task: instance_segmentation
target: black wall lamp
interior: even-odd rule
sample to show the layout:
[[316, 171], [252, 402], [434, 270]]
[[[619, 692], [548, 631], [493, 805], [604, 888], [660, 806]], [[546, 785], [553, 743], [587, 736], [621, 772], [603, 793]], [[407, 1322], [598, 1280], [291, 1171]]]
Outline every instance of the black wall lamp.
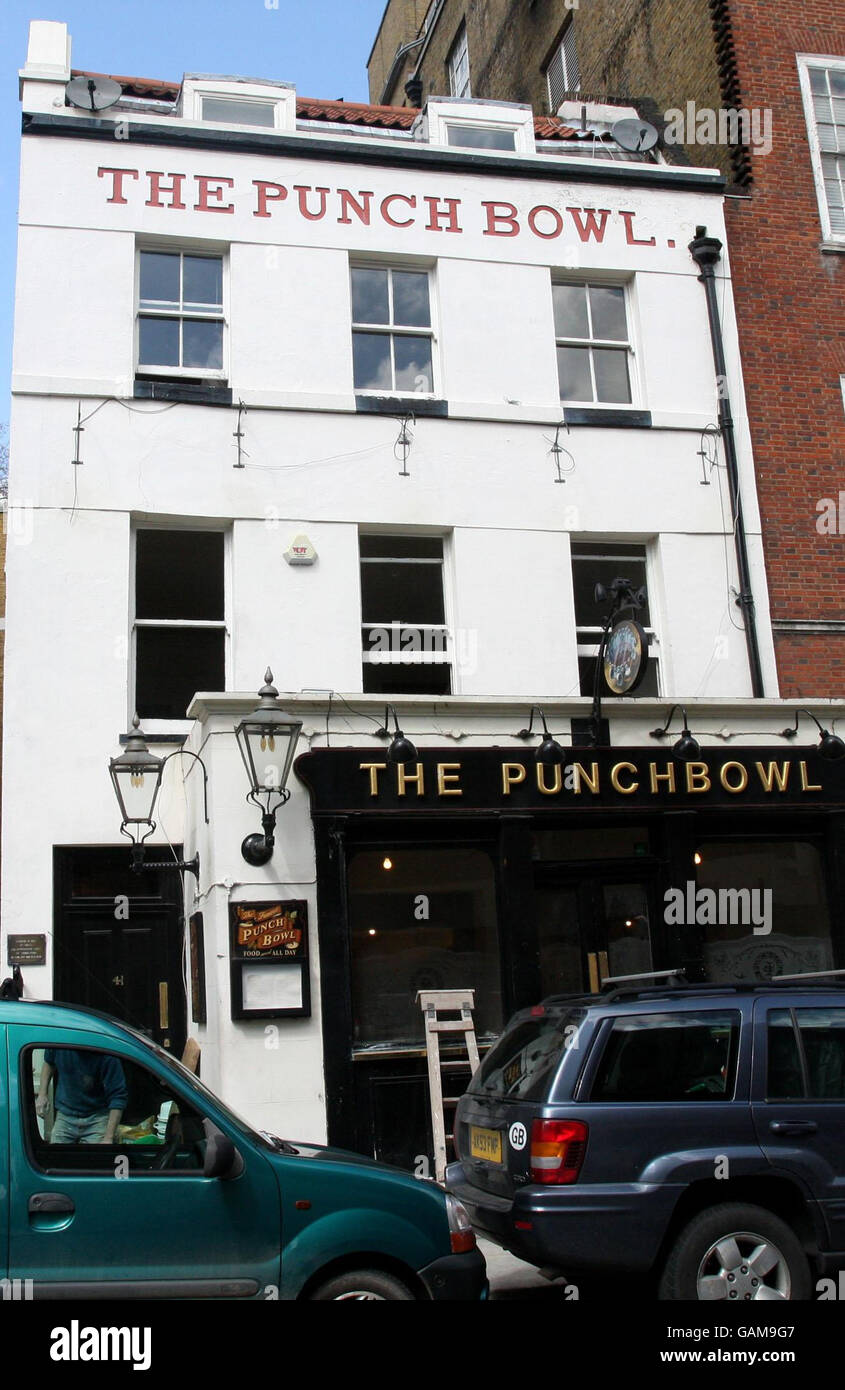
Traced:
[[274, 850], [276, 813], [290, 798], [287, 782], [303, 724], [282, 710], [273, 681], [272, 671], [268, 668], [265, 674], [265, 683], [259, 692], [259, 706], [236, 726], [235, 733], [250, 786], [246, 799], [258, 808], [262, 815], [262, 833], [249, 834], [241, 844], [242, 857], [252, 866], [259, 867], [269, 862]]
[[824, 728], [816, 717], [808, 709], [802, 708], [795, 713], [795, 725], [781, 731], [781, 736], [790, 739], [797, 737], [799, 719], [801, 714], [808, 716], [816, 725], [820, 733], [819, 750], [820, 755], [827, 760], [834, 761], [845, 757], [845, 742], [839, 736]]
[[530, 711], [529, 726], [517, 732], [516, 737], [526, 740], [534, 736], [533, 724], [536, 713], [542, 722], [543, 736], [540, 744], [535, 751], [535, 760], [545, 765], [560, 765], [566, 763], [566, 752], [549, 731], [544, 713], [540, 707], [532, 706]]
[[121, 814], [121, 833], [132, 841], [131, 867], [134, 872], [174, 869], [189, 871], [199, 878], [199, 854], [190, 861], [169, 860], [152, 862], [146, 860], [144, 843], [157, 828], [153, 816], [165, 765], [173, 757], [186, 755], [195, 759], [202, 769], [205, 824], [209, 823], [207, 797], [207, 772], [201, 757], [183, 747], [161, 758], [150, 753], [136, 712], [123, 752], [109, 761], [109, 772]]
[[[391, 738], [391, 742], [387, 752], [387, 761], [392, 764], [404, 764], [418, 761], [418, 753], [414, 744], [407, 738], [399, 727], [397, 715], [394, 706], [385, 706], [384, 724], [376, 732], [376, 737]], [[388, 725], [388, 720], [391, 713], [393, 717], [394, 729], [392, 736]]]
[[699, 742], [691, 733], [689, 729], [686, 708], [676, 704], [672, 708], [664, 726], [650, 731], [650, 736], [657, 739], [665, 737], [675, 712], [680, 709], [683, 717], [683, 728], [681, 736], [672, 749], [673, 758], [684, 763], [697, 760], [701, 754], [701, 748]]

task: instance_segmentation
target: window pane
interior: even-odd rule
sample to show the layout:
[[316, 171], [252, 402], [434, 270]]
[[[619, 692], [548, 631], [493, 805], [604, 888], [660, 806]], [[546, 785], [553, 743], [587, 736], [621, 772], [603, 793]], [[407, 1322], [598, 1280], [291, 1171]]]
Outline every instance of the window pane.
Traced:
[[139, 365], [172, 366], [179, 366], [179, 321], [175, 319], [155, 318], [147, 318], [142, 316], [139, 321]]
[[202, 97], [202, 119], [216, 123], [250, 125], [272, 128], [275, 123], [274, 104], [269, 102], [241, 100], [215, 97]]
[[562, 400], [593, 401], [593, 392], [590, 371], [589, 348], [557, 347], [560, 396]]
[[[614, 578], [621, 577], [628, 579], [637, 588], [646, 585], [646, 567], [643, 547], [633, 544], [616, 555], [602, 553], [604, 543], [598, 542], [595, 550], [590, 556], [573, 554], [573, 579], [576, 626], [580, 628], [591, 627], [601, 627], [610, 604], [610, 600], [597, 604], [594, 598], [595, 585], [600, 583], [609, 589]], [[645, 626], [651, 625], [648, 604], [636, 614], [638, 620]], [[596, 632], [595, 639], [597, 645], [600, 636]]]
[[222, 307], [222, 260], [218, 258], [185, 255], [183, 259], [183, 301], [186, 307]]
[[141, 305], [176, 304], [180, 302], [179, 276], [180, 254], [145, 252], [140, 254], [140, 295]]
[[627, 342], [627, 327], [625, 305], [625, 291], [620, 287], [603, 287], [591, 286], [589, 291], [593, 338]]
[[431, 339], [426, 337], [405, 336], [393, 338], [396, 376], [396, 390], [416, 393], [431, 393], [433, 389]]
[[141, 530], [136, 532], [136, 617], [143, 619], [220, 620], [224, 617], [224, 536], [222, 532], [183, 530]]
[[393, 278], [394, 312], [393, 320], [396, 325], [407, 327], [429, 327], [431, 322], [429, 298], [429, 281], [427, 273], [394, 271]]
[[585, 285], [553, 285], [555, 331], [557, 338], [566, 338], [589, 339], [587, 307], [587, 291]]
[[224, 631], [216, 629], [162, 629], [141, 627], [137, 629], [136, 668], [136, 708], [141, 718], [183, 719], [193, 696], [198, 690], [221, 691], [225, 688]]
[[389, 557], [422, 558], [443, 559], [443, 540], [438, 537], [372, 534], [364, 534], [359, 537], [360, 553], [362, 557]]
[[223, 326], [221, 321], [194, 320], [187, 319], [183, 320], [183, 366], [219, 370], [223, 368]]
[[809, 1098], [845, 1100], [845, 1008], [817, 1008], [813, 1009], [797, 1009], [796, 1014], [806, 1061], [809, 1085]]
[[390, 339], [388, 334], [355, 333], [353, 335], [353, 365], [355, 390], [392, 390], [393, 386], [390, 353]]
[[391, 563], [390, 561], [371, 563], [364, 561], [361, 566], [362, 610], [362, 622], [380, 624], [397, 621], [407, 624], [441, 624], [445, 622], [442, 566], [438, 564]]
[[845, 68], [831, 68], [829, 71], [830, 88], [834, 95], [845, 95]]
[[461, 147], [513, 151], [516, 147], [515, 132], [506, 130], [459, 125], [460, 126], [447, 126], [448, 140], [449, 145]]
[[388, 270], [353, 268], [351, 274], [353, 323], [389, 324], [389, 313]]
[[[491, 859], [478, 850], [439, 848], [369, 851], [355, 853], [349, 867], [349, 895], [354, 1039], [357, 1044], [379, 1041], [424, 1041], [423, 1016], [414, 996], [419, 989], [463, 988], [469, 979], [476, 990], [475, 1024], [479, 1034], [499, 1032], [503, 1020], [500, 989], [495, 877]], [[424, 894], [430, 899], [428, 920], [416, 920], [412, 909], [415, 896]], [[384, 869], [385, 856], [392, 867]]]
[[710, 1102], [730, 1099], [733, 1095], [739, 1032], [739, 1015], [733, 1012], [709, 1012], [628, 1017], [615, 1019], [591, 1094], [590, 1100], [667, 1102], [688, 1101]]
[[809, 73], [811, 91], [814, 93], [825, 93], [827, 89], [826, 69], [812, 67], [808, 69]]
[[597, 348], [594, 352], [594, 363], [596, 382], [596, 397], [599, 402], [631, 403], [631, 396], [627, 350], [620, 350]]

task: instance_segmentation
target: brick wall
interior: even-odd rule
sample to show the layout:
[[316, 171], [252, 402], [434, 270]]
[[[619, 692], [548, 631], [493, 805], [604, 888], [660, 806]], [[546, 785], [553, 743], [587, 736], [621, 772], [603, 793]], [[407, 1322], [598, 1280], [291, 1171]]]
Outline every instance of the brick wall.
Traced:
[[[772, 108], [774, 152], [754, 157], [751, 199], [729, 201], [728, 224], [750, 421], [753, 436], [774, 620], [845, 620], [845, 534], [819, 534], [817, 504], [822, 498], [837, 499], [845, 486], [845, 413], [839, 379], [845, 372], [845, 255], [820, 251], [821, 231], [795, 54], [845, 55], [845, 13], [825, 0], [804, 0], [798, 12], [772, 7], [767, 0], [731, 0], [741, 86], [746, 105]], [[845, 694], [845, 634], [800, 636], [777, 634], [778, 661], [783, 693], [835, 697]]]
[[[368, 62], [369, 100], [377, 104], [381, 102], [382, 93], [398, 49], [415, 38], [425, 17], [430, 0], [389, 0]], [[387, 104], [406, 105], [403, 87], [404, 80], [410, 73], [415, 57], [413, 52], [405, 62], [394, 84], [392, 96], [388, 98]]]

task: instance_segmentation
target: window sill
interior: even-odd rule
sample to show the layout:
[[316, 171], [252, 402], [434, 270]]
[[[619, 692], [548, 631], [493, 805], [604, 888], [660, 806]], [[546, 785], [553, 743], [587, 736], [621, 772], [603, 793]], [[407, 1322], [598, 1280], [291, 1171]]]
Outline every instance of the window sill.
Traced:
[[134, 398], [231, 407], [233, 403], [231, 387], [211, 382], [190, 382], [177, 379], [136, 377], [134, 383]]
[[409, 414], [419, 417], [426, 416], [449, 417], [448, 401], [418, 396], [396, 396], [355, 394], [356, 409], [357, 413], [368, 413], [385, 414], [393, 416]]
[[845, 254], [845, 238], [841, 241], [824, 241], [820, 243], [820, 249], [823, 254]]
[[652, 415], [650, 411], [620, 408], [563, 406], [564, 424], [571, 425], [582, 425], [605, 428], [652, 428]]

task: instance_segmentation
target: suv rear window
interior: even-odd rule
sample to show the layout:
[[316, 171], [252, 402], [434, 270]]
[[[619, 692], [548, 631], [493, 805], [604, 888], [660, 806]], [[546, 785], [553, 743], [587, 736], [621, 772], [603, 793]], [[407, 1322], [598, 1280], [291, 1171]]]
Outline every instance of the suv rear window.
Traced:
[[522, 1020], [504, 1034], [487, 1055], [477, 1071], [469, 1087], [469, 1093], [525, 1100], [541, 1100], [545, 1098], [552, 1077], [565, 1050], [576, 1044], [579, 1026], [587, 1014], [585, 1009], [541, 1011], [531, 1018]]
[[731, 1099], [734, 1091], [740, 1023], [739, 1012], [706, 1012], [630, 1015], [617, 1017], [613, 1022], [590, 1096], [591, 1101], [647, 1102], [708, 1101]]

